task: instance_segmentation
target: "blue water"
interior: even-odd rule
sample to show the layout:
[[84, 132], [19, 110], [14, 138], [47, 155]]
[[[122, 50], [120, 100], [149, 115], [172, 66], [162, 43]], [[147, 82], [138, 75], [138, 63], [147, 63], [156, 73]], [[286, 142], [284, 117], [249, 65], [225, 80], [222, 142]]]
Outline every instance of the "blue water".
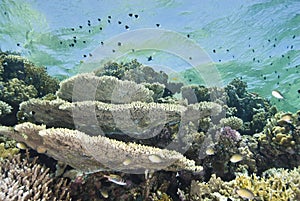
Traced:
[[[46, 66], [49, 73], [62, 79], [82, 71], [91, 60], [103, 56], [104, 51], [101, 47], [101, 41], [106, 45], [111, 43], [122, 34], [128, 36], [133, 33], [136, 41], [143, 45], [148, 45], [153, 48], [141, 48], [135, 44], [126, 44], [126, 40], [122, 41], [122, 45], [114, 47], [119, 56], [115, 58], [112, 52], [108, 53], [110, 59], [118, 61], [127, 61], [133, 58], [137, 58], [139, 62], [159, 69], [168, 70], [173, 76], [174, 81], [185, 79], [183, 71], [192, 67], [196, 57], [209, 58], [210, 62], [203, 67], [201, 73], [212, 81], [217, 80], [215, 72], [220, 76], [222, 86], [226, 84], [236, 77], [240, 77], [248, 83], [249, 90], [268, 98], [281, 109], [295, 111], [300, 109], [299, 97], [300, 81], [299, 77], [300, 65], [300, 0], [231, 0], [221, 1], [215, 0], [199, 1], [187, 0], [183, 1], [171, 0], [141, 1], [118, 0], [114, 1], [104, 0], [72, 0], [63, 1], [53, 0], [49, 1], [33, 0], [20, 1], [0, 0], [0, 48], [4, 51], [15, 51], [40, 65]], [[137, 35], [134, 30], [155, 29], [163, 31], [171, 31], [182, 36], [175, 35], [159, 38], [159, 46], [152, 47], [143, 35]], [[189, 60], [185, 57], [189, 53], [193, 54], [196, 50], [188, 47], [192, 44], [198, 45], [203, 51]], [[279, 101], [271, 96], [271, 91], [277, 89], [286, 97], [284, 101]], [[170, 47], [182, 49], [181, 54], [170, 51]], [[130, 45], [140, 48], [129, 52]], [[148, 61], [151, 55], [152, 60]], [[129, 28], [125, 28], [126, 24]]]

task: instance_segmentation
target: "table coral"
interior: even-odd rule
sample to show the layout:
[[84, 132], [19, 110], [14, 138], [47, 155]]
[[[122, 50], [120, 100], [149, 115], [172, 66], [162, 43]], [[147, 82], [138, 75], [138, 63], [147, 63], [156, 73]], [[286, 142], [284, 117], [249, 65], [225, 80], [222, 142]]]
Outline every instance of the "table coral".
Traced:
[[91, 100], [96, 101], [102, 101], [102, 102], [119, 104], [124, 103], [130, 103], [135, 101], [148, 102], [154, 102], [152, 97], [154, 93], [153, 91], [148, 89], [143, 85], [130, 81], [123, 81], [111, 76], [104, 76], [100, 77], [96, 76], [92, 73], [87, 73], [85, 74], [80, 74], [65, 80], [60, 83], [60, 87], [57, 94], [60, 98], [71, 102]]
[[[135, 172], [139, 170], [145, 171], [145, 169], [152, 170], [158, 170], [163, 169], [171, 171], [177, 171], [183, 169], [197, 172], [202, 171], [202, 166], [195, 166], [195, 162], [186, 158], [178, 152], [141, 145], [133, 143], [126, 143], [101, 136], [96, 136], [92, 137], [76, 130], [62, 129], [47, 129], [43, 126], [39, 126], [29, 123], [24, 123], [16, 126], [14, 131], [7, 127], [0, 127], [0, 134], [11, 137], [21, 142], [25, 143], [30, 147], [36, 150], [43, 150], [43, 152], [60, 161], [64, 162], [77, 169], [86, 172], [95, 172], [109, 169], [118, 170], [135, 170]], [[127, 159], [130, 159], [131, 163], [127, 164], [122, 163]], [[151, 159], [155, 157], [157, 160]]]

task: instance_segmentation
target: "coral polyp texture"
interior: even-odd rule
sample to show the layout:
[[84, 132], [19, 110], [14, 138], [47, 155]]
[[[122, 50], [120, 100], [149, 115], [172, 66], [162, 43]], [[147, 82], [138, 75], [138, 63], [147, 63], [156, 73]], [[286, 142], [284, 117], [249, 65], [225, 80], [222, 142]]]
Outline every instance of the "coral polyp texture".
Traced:
[[77, 169], [87, 173], [107, 170], [111, 169], [116, 170], [137, 170], [142, 169], [144, 173], [145, 169], [152, 170], [158, 170], [163, 169], [171, 171], [186, 170], [197, 172], [201, 172], [203, 167], [195, 165], [195, 162], [186, 158], [181, 154], [175, 151], [150, 147], [133, 143], [126, 143], [101, 136], [97, 136], [91, 137], [79, 131], [59, 128], [60, 129], [47, 129], [43, 126], [39, 126], [29, 123], [24, 123], [15, 126], [14, 130], [8, 127], [0, 127], [0, 133], [25, 143], [30, 147], [42, 153], [44, 153]]
[[60, 88], [57, 94], [62, 99], [70, 101], [87, 101], [85, 100], [99, 101], [118, 104], [123, 103], [130, 103], [135, 101], [148, 102], [153, 102], [152, 95], [155, 93], [144, 86], [131, 81], [123, 81], [111, 76], [104, 76], [100, 77], [96, 76], [92, 73], [87, 74], [80, 74], [69, 79], [65, 80], [60, 83]]
[[30, 161], [26, 159], [21, 159], [20, 155], [16, 155], [9, 159], [0, 160], [0, 200], [30, 200], [34, 201], [45, 200], [71, 200], [69, 193], [69, 187], [66, 179], [56, 179], [51, 176], [49, 172], [49, 168], [44, 167], [36, 163], [36, 160]]

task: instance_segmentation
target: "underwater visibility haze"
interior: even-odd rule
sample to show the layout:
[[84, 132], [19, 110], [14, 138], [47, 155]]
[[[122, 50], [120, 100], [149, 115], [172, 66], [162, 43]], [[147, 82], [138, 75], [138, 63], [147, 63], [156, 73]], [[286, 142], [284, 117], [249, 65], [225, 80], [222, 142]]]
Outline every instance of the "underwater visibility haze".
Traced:
[[[78, 1], [41, 1], [35, 0], [17, 1], [1, 0], [1, 17], [0, 48], [4, 51], [15, 51], [38, 64], [46, 66], [50, 75], [62, 78], [66, 78], [77, 73], [79, 64], [89, 59], [89, 55], [105, 41], [124, 33], [134, 30], [152, 28], [168, 30], [181, 34], [196, 43], [208, 54], [221, 76], [224, 85], [237, 77], [246, 81], [250, 90], [270, 99], [282, 109], [294, 112], [299, 105], [299, 70], [300, 60], [299, 56], [300, 36], [300, 2], [296, 0], [277, 1], [258, 0], [250, 1], [233, 0], [221, 1], [183, 1], [167, 0], [145, 1], [116, 1], [100, 0]], [[172, 55], [160, 49], [144, 49], [133, 52], [123, 52], [122, 58], [110, 58], [116, 60], [127, 61], [135, 59], [146, 65], [170, 68], [177, 73], [192, 67], [187, 62], [180, 58], [180, 55]], [[277, 90], [284, 94], [285, 100], [280, 102], [270, 95], [273, 90]], [[182, 45], [178, 39], [170, 39], [166, 42], [171, 47], [177, 44]], [[196, 83], [200, 80], [192, 80], [192, 83]], [[184, 77], [194, 77], [188, 74]]]
[[285, 201], [300, 200], [300, 10], [300, 0], [161, 0], [50, 0], [0, 0], [0, 200], [134, 200], [138, 201], [255, 200]]

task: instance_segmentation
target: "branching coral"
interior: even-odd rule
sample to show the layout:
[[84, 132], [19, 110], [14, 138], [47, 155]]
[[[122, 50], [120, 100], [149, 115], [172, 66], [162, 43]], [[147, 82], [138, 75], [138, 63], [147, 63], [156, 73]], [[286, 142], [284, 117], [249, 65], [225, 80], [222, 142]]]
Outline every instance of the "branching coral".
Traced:
[[36, 66], [32, 63], [20, 56], [7, 53], [0, 52], [0, 101], [4, 101], [12, 106], [11, 113], [5, 116], [7, 117], [1, 119], [1, 124], [6, 125], [12, 125], [17, 122], [16, 115], [20, 103], [34, 97], [42, 97], [50, 93], [54, 93], [58, 88], [58, 81], [48, 75], [45, 68]]
[[237, 117], [231, 116], [233, 117], [224, 118], [220, 120], [220, 123], [222, 127], [224, 127], [228, 126], [232, 128], [232, 129], [239, 130], [243, 125], [243, 120]]
[[0, 93], [0, 99], [16, 107], [18, 104], [31, 98], [37, 97], [37, 91], [34, 87], [33, 85], [26, 85], [25, 82], [16, 78], [13, 78], [6, 83], [4, 84], [4, 88]]
[[10, 159], [0, 160], [0, 200], [30, 200], [34, 201], [43, 200], [71, 200], [69, 194], [68, 189], [68, 185], [64, 179], [55, 180], [50, 174], [48, 169], [38, 164], [35, 161], [31, 162], [25, 159], [23, 161], [18, 154]]
[[[244, 125], [241, 132], [245, 134], [253, 134], [261, 131], [266, 123], [266, 119], [274, 115], [276, 111], [267, 100], [262, 98], [255, 94], [247, 92], [247, 87], [246, 83], [239, 79], [235, 79], [224, 88], [227, 94], [227, 105], [232, 108], [237, 109], [234, 115], [240, 118], [244, 121]], [[256, 123], [259, 122], [259, 124]]]
[[11, 113], [12, 109], [12, 107], [8, 104], [5, 102], [0, 100], [0, 117], [5, 116], [7, 114]]
[[298, 200], [300, 195], [299, 187], [300, 169], [296, 167], [294, 170], [276, 169], [272, 169], [267, 171], [260, 177], [254, 174], [252, 176], [244, 175], [246, 174], [238, 175], [234, 180], [227, 182], [223, 181], [219, 178], [213, 175], [208, 182], [192, 181], [190, 192], [190, 200], [210, 200], [219, 199], [242, 200], [242, 196], [238, 194], [236, 190], [241, 189], [246, 189], [250, 191], [255, 197], [255, 199], [264, 200], [277, 201]]

